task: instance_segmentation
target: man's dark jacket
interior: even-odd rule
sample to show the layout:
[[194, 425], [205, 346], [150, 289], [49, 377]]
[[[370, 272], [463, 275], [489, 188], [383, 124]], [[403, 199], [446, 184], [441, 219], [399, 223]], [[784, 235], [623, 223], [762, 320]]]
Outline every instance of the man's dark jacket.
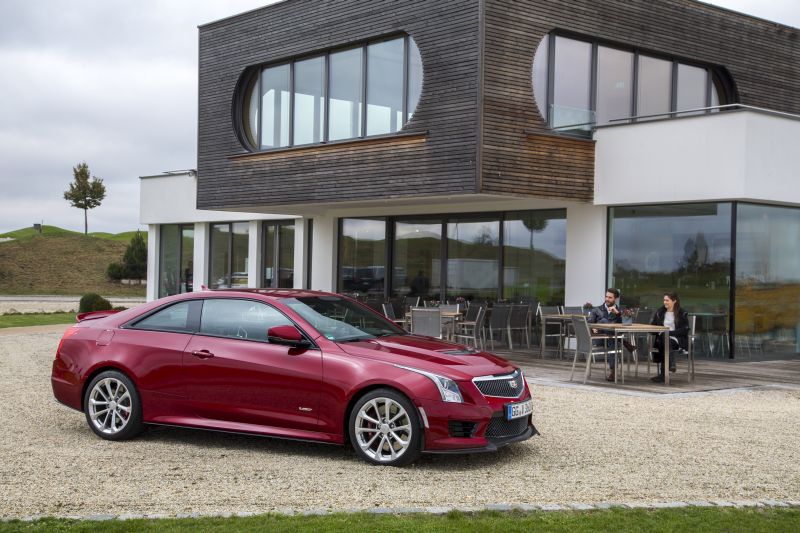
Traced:
[[609, 312], [604, 303], [604, 305], [599, 306], [592, 309], [588, 318], [587, 317], [587, 322], [592, 323], [622, 323], [622, 317], [621, 313], [614, 314]]

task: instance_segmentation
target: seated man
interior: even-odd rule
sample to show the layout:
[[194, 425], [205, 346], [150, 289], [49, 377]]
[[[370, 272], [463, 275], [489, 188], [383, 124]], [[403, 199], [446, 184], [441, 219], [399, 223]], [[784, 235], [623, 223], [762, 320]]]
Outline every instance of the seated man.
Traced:
[[[593, 308], [587, 320], [590, 323], [622, 323], [622, 316], [621, 312], [617, 306], [617, 301], [621, 292], [615, 288], [607, 288], [605, 295], [604, 305]], [[606, 378], [609, 381], [615, 381], [615, 354], [608, 355], [608, 360], [610, 371]], [[614, 334], [610, 332], [609, 336], [613, 338]], [[594, 329], [593, 333], [598, 333]]]

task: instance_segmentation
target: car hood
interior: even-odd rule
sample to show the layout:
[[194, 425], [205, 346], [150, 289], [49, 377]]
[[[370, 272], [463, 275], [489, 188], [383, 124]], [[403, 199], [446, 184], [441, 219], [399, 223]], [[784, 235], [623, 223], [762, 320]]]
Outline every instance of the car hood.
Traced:
[[468, 380], [478, 376], [506, 374], [514, 371], [515, 367], [505, 360], [491, 353], [478, 351], [462, 345], [427, 337], [412, 335], [401, 335], [338, 344], [340, 348], [348, 354], [416, 368], [440, 374], [453, 379]]

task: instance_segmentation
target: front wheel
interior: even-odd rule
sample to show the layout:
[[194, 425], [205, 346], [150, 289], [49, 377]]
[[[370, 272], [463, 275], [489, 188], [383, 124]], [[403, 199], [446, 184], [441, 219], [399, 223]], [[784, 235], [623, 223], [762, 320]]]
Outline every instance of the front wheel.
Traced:
[[94, 433], [104, 439], [111, 440], [123, 440], [132, 438], [141, 433], [143, 427], [142, 420], [141, 402], [135, 386], [127, 376], [118, 371], [105, 371], [94, 377], [87, 388], [84, 398], [84, 409], [88, 425]]
[[421, 455], [422, 432], [417, 411], [413, 404], [403, 395], [391, 389], [378, 389], [368, 393], [358, 400], [351, 411], [348, 424], [350, 440], [357, 454], [370, 463], [393, 466], [402, 466], [415, 461]]

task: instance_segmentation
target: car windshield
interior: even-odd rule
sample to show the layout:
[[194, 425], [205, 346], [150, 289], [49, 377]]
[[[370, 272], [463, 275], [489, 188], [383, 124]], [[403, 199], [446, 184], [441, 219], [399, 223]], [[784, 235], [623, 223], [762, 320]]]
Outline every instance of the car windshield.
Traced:
[[350, 300], [335, 296], [315, 296], [286, 299], [283, 303], [296, 312], [326, 338], [335, 342], [346, 342], [360, 340], [365, 340], [393, 335], [404, 335], [405, 331], [383, 317]]

